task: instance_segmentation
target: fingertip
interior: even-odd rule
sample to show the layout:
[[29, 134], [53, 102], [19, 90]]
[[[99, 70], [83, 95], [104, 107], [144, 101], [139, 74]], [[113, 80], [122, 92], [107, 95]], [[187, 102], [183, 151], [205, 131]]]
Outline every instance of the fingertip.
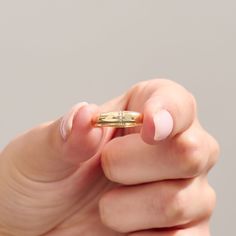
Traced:
[[87, 132], [93, 128], [92, 122], [94, 115], [94, 114], [98, 112], [98, 108], [96, 105], [92, 104], [87, 104], [83, 106], [77, 111], [77, 112], [74, 117], [73, 122], [72, 128], [72, 132], [74, 131], [83, 132]]
[[156, 109], [158, 108], [147, 107], [144, 111], [144, 115], [143, 126], [141, 132], [142, 137], [145, 142], [149, 144], [154, 144], [157, 142], [162, 141], [166, 139], [172, 134], [174, 126], [174, 122], [173, 118], [171, 114], [168, 110], [162, 108]]
[[[196, 102], [193, 96], [187, 90], [180, 86], [172, 85], [160, 86], [154, 93], [150, 95], [149, 99], [145, 102], [144, 107], [144, 115], [146, 118], [144, 122], [143, 131], [143, 138], [149, 143], [158, 142], [177, 135], [182, 133], [190, 127], [194, 121], [196, 117]], [[145, 122], [149, 123], [151, 124], [145, 124]]]
[[59, 129], [60, 129], [61, 138], [65, 141], [66, 141], [70, 134], [72, 129], [73, 122], [75, 115], [81, 107], [82, 107], [89, 104], [86, 102], [81, 102], [75, 105], [64, 115], [60, 121], [60, 125]]
[[173, 129], [174, 123], [172, 116], [169, 111], [163, 109], [159, 111], [153, 116], [154, 128], [155, 126], [154, 136], [154, 140], [156, 141], [160, 141], [165, 139], [171, 134]]
[[99, 142], [102, 136], [103, 130], [103, 129], [94, 126], [93, 124], [93, 120], [94, 114], [98, 113], [98, 106], [97, 106], [93, 104], [89, 104], [80, 108], [74, 118], [72, 129], [72, 136], [75, 140], [79, 138], [82, 140], [86, 140], [91, 146], [95, 141], [96, 138], [96, 142]]

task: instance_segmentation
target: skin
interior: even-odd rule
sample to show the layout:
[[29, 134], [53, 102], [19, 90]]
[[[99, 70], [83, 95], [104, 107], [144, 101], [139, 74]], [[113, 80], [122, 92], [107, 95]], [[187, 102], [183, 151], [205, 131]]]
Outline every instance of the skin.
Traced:
[[[215, 205], [215, 194], [207, 180], [207, 174], [217, 161], [219, 149], [216, 140], [202, 128], [197, 117], [195, 99], [187, 90], [172, 81], [160, 79], [156, 79], [136, 84], [123, 95], [100, 106], [91, 104], [80, 107], [74, 115], [72, 128], [65, 141], [61, 136], [60, 128], [61, 119], [43, 124], [15, 138], [0, 154], [0, 236], [75, 236], [79, 235], [92, 236], [113, 236], [118, 235], [141, 236], [210, 236], [209, 220]], [[123, 130], [111, 128], [95, 128], [91, 122], [98, 112], [112, 111], [124, 109], [138, 111], [144, 113], [144, 122], [141, 128], [131, 128]], [[167, 109], [173, 117], [174, 126], [170, 135], [163, 140], [159, 141], [154, 140], [155, 128], [152, 116], [162, 109]]]

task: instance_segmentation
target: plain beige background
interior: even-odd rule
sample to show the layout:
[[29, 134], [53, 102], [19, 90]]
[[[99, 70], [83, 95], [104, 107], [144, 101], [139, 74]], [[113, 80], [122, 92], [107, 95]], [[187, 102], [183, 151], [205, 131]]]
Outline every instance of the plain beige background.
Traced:
[[82, 101], [101, 103], [121, 93], [135, 83], [139, 81], [157, 77], [165, 77], [179, 82], [191, 91], [196, 96], [199, 106], [199, 115], [203, 124], [219, 141], [221, 145], [221, 159], [210, 175], [210, 181], [217, 191], [218, 203], [212, 219], [212, 235], [216, 236], [235, 235], [235, 205], [236, 195], [235, 186], [236, 174], [235, 167], [236, 163], [234, 146], [236, 137], [235, 132], [235, 126], [236, 114], [235, 110], [236, 48], [236, 6], [235, 1], [200, 0], [196, 1], [185, 0], [181, 1], [135, 0], [86, 0], [82, 1], [58, 0], [43, 0], [37, 1], [27, 0], [0, 0], [0, 106], [1, 110], [0, 123], [0, 145], [1, 149], [13, 137], [19, 133], [37, 124], [57, 117], [64, 113], [70, 106], [77, 102]]

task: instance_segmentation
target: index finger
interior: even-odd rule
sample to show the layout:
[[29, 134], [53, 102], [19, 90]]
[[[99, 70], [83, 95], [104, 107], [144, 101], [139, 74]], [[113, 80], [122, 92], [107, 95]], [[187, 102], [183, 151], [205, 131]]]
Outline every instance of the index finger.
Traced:
[[127, 107], [128, 110], [134, 110], [143, 113], [143, 125], [141, 129], [141, 135], [143, 139], [146, 143], [153, 144], [157, 142], [176, 135], [181, 133], [188, 129], [196, 118], [196, 103], [193, 95], [184, 88], [176, 83], [168, 80], [153, 80], [143, 84], [137, 85], [130, 94], [129, 101]]

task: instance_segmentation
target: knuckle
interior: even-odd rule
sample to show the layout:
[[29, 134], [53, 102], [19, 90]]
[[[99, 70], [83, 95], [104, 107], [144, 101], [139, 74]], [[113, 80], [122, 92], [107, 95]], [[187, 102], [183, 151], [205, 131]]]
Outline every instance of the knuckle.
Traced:
[[[185, 108], [186, 107], [187, 110], [190, 115], [191, 119], [189, 119], [189, 124], [187, 125], [191, 125], [196, 115], [197, 107], [197, 103], [196, 99], [192, 93], [185, 88], [180, 85], [178, 86], [179, 90], [179, 95], [178, 97], [174, 96], [175, 100], [179, 102], [177, 103], [176, 104], [177, 108], [176, 109], [177, 114], [183, 115], [183, 103]], [[182, 106], [179, 105], [182, 104]]]
[[194, 115], [196, 113], [197, 107], [197, 103], [196, 99], [192, 93], [188, 92], [189, 100], [190, 107]]
[[216, 156], [214, 157], [218, 158], [220, 154], [220, 146], [218, 142], [214, 139], [213, 144], [212, 152], [213, 156]]
[[187, 203], [184, 193], [181, 191], [179, 191], [173, 198], [171, 203], [170, 204], [170, 208], [168, 212], [173, 221], [174, 221], [173, 224], [177, 221], [181, 221], [181, 220], [185, 219], [186, 209], [186, 201]]
[[162, 213], [166, 222], [166, 227], [173, 226], [180, 223], [184, 222], [184, 221], [186, 217], [186, 204], [187, 200], [185, 196], [184, 191], [179, 191], [174, 193], [168, 194], [167, 194], [163, 200], [164, 201], [162, 205]]
[[196, 136], [197, 135], [190, 134], [192, 135], [186, 135], [182, 137], [178, 140], [177, 147], [178, 156], [179, 164], [180, 165], [185, 176], [190, 178], [196, 176], [200, 174], [204, 168], [206, 164], [207, 158], [204, 158], [206, 154], [205, 153], [203, 142], [201, 138]]
[[207, 191], [206, 195], [207, 195], [205, 199], [207, 200], [206, 204], [205, 205], [205, 218], [210, 218], [215, 207], [216, 203], [216, 194], [214, 189], [209, 185], [208, 186]]
[[208, 170], [209, 170], [217, 163], [220, 153], [220, 147], [218, 142], [212, 137], [211, 138], [211, 142], [209, 153], [210, 151], [209, 158], [209, 165]]
[[149, 81], [142, 81], [140, 82], [139, 82], [132, 86], [131, 88], [128, 92], [127, 97], [130, 98], [134, 95], [132, 94], [139, 94], [143, 93], [143, 92], [147, 87], [150, 84]]

